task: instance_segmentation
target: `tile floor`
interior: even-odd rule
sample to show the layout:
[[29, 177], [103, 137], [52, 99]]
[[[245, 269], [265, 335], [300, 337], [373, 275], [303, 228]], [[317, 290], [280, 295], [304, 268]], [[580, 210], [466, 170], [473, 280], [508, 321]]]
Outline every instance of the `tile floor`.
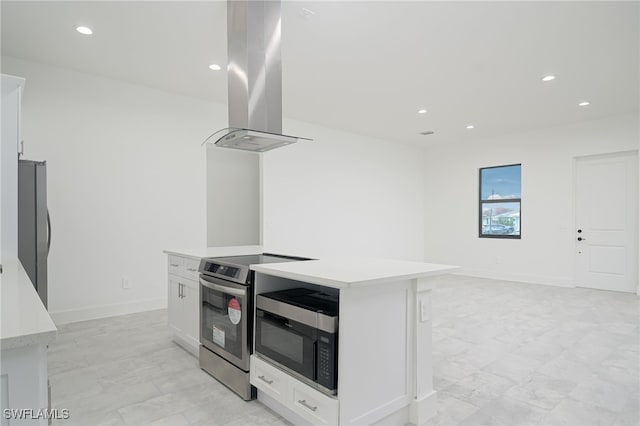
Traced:
[[439, 400], [438, 412], [432, 423], [436, 425], [505, 425], [578, 426], [597, 425], [640, 426], [640, 354], [640, 301], [636, 295], [585, 289], [572, 289], [454, 276], [448, 276], [434, 292], [433, 304], [434, 378]]
[[[640, 426], [640, 327], [640, 300], [634, 295], [583, 289], [569, 289], [449, 275], [435, 290], [433, 299], [434, 381], [438, 394], [438, 412], [429, 424], [443, 425]], [[55, 424], [74, 425], [281, 425], [287, 422], [256, 401], [245, 403], [197, 367], [197, 360], [173, 343], [168, 329], [166, 310], [142, 313], [60, 326], [58, 338], [48, 351], [53, 408], [69, 408], [72, 418]]]

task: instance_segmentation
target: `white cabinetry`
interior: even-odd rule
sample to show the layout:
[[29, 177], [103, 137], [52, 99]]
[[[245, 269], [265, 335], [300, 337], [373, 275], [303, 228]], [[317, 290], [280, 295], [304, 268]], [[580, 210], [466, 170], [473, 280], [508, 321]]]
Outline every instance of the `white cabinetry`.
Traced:
[[22, 90], [25, 83], [24, 79], [2, 74], [1, 79], [2, 100], [1, 117], [1, 126], [0, 167], [0, 207], [0, 252], [1, 258], [8, 258], [17, 257], [18, 191], [18, 154], [20, 138], [21, 102]]
[[251, 367], [251, 383], [259, 389], [258, 399], [296, 425], [303, 423], [341, 425], [404, 425], [408, 423], [421, 426], [435, 413], [436, 393], [433, 388], [431, 342], [431, 291], [440, 276], [455, 271], [454, 266], [379, 259], [351, 258], [255, 265], [251, 267], [256, 272], [255, 295], [282, 289], [313, 286], [329, 287], [339, 291], [338, 360], [338, 378], [337, 395], [333, 397], [323, 394], [253, 355]]
[[251, 355], [250, 381], [257, 388], [279, 403], [283, 405], [305, 421], [312, 424], [329, 425], [337, 425], [339, 421], [339, 403], [338, 399], [330, 397], [310, 387], [284, 372], [272, 366], [255, 355]]
[[172, 255], [168, 257], [168, 323], [174, 334], [174, 341], [196, 356], [198, 356], [199, 342], [199, 293], [198, 270], [199, 260], [191, 258]]

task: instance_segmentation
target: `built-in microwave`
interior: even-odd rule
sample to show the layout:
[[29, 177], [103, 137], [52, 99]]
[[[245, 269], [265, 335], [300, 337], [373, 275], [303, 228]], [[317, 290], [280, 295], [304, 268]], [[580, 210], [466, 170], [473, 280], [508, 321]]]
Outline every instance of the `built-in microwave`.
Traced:
[[338, 294], [303, 288], [296, 288], [261, 294], [256, 297], [255, 353], [262, 358], [296, 377], [302, 381], [329, 395], [337, 395], [338, 353]]

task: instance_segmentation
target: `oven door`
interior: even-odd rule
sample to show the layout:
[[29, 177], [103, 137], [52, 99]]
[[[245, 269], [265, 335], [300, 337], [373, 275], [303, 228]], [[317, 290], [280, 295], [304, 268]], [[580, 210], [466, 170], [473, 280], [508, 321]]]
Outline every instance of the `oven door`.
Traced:
[[316, 357], [317, 329], [262, 309], [258, 308], [256, 314], [255, 351], [259, 354], [295, 373], [300, 375], [312, 381], [316, 381]]
[[249, 287], [223, 280], [201, 275], [200, 280], [200, 299], [201, 303], [200, 316], [200, 340], [202, 345], [229, 361], [244, 371], [249, 371], [249, 362], [250, 350], [249, 345], [248, 314], [252, 313], [252, 307], [248, 306], [252, 301], [252, 295]]

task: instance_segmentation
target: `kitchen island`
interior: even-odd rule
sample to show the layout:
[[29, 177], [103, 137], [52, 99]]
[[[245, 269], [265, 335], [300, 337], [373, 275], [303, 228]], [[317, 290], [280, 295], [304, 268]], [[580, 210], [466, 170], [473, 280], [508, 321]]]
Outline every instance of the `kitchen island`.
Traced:
[[455, 266], [370, 258], [340, 258], [251, 266], [256, 273], [256, 294], [298, 287], [330, 287], [339, 291], [338, 361], [338, 380], [337, 395], [329, 396], [301, 382], [255, 355], [251, 357], [252, 384], [258, 388], [258, 399], [293, 423], [356, 425], [369, 424], [423, 424], [435, 413], [436, 393], [433, 389], [431, 343], [431, 291], [440, 276], [458, 270]]

